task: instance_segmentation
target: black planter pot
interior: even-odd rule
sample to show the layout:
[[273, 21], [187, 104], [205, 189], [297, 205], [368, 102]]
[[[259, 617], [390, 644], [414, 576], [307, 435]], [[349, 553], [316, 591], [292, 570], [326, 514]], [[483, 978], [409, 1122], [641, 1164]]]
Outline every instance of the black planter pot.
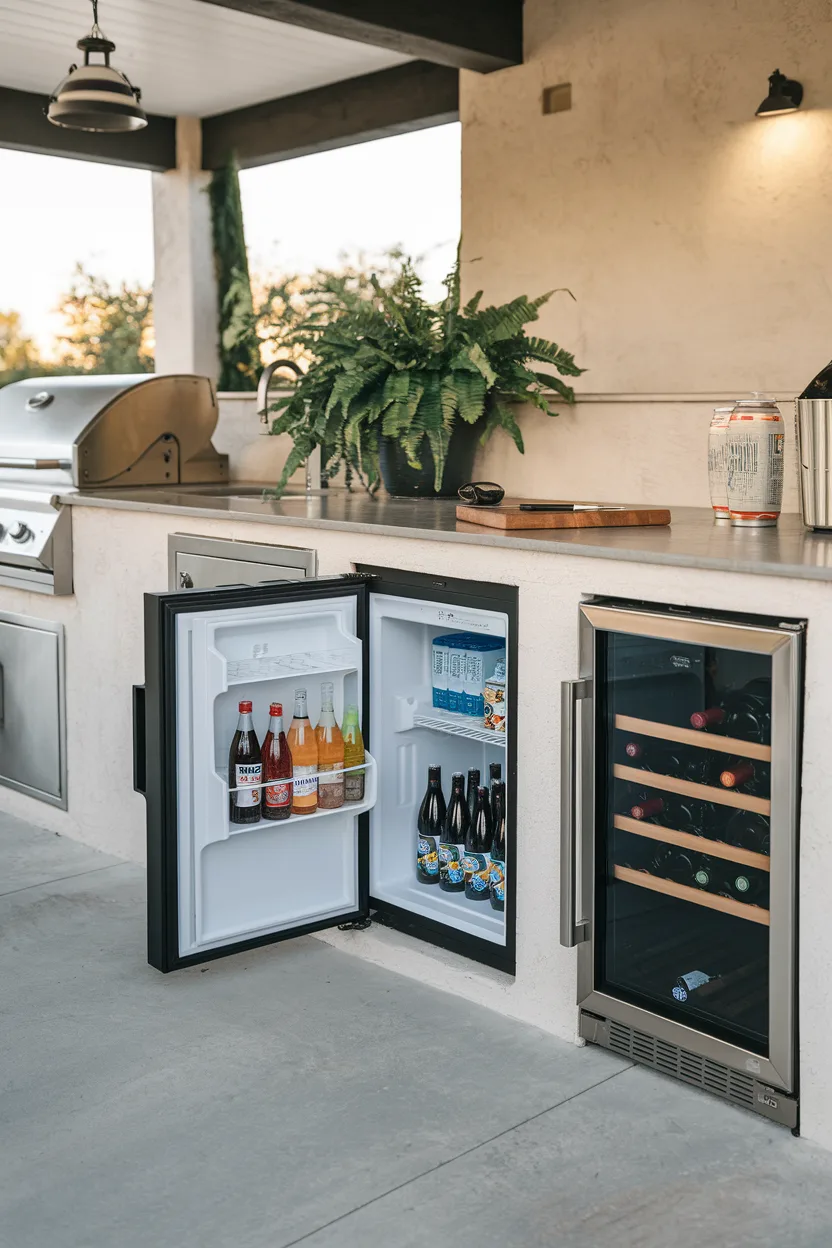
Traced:
[[434, 487], [435, 468], [433, 455], [427, 437], [423, 438], [419, 451], [422, 469], [414, 469], [408, 464], [405, 451], [396, 440], [381, 436], [379, 443], [379, 466], [383, 484], [389, 494], [401, 497], [440, 498], [456, 497], [459, 487], [472, 479], [473, 467], [478, 441], [484, 426], [483, 420], [471, 425], [460, 420], [456, 424], [451, 435], [441, 489], [437, 491]]

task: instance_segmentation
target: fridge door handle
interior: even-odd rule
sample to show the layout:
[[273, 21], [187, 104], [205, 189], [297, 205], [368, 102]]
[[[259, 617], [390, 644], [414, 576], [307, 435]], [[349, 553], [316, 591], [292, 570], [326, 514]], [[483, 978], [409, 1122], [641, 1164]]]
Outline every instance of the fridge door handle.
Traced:
[[146, 725], [145, 686], [133, 686], [133, 783], [134, 791], [146, 796]]
[[576, 776], [578, 702], [591, 696], [591, 681], [582, 679], [562, 682], [561, 691], [561, 850], [560, 873], [560, 944], [566, 947], [572, 947], [590, 939], [589, 923], [581, 917], [576, 922], [576, 907], [579, 894], [577, 874], [578, 800], [580, 789], [580, 778]]

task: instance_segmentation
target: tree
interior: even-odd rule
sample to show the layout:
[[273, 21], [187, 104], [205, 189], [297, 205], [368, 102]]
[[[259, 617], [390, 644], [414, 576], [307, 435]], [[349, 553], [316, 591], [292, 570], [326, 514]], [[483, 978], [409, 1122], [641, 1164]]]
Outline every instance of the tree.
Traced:
[[213, 174], [209, 188], [211, 211], [215, 270], [217, 279], [220, 355], [220, 373], [218, 389], [222, 391], [250, 391], [256, 387], [261, 364], [259, 346], [251, 327], [254, 310], [244, 230], [238, 171], [233, 159]]
[[0, 386], [31, 376], [38, 376], [47, 373], [50, 369], [41, 361], [35, 341], [23, 333], [21, 315], [16, 311], [0, 312]]
[[89, 273], [79, 263], [69, 292], [62, 297], [59, 308], [66, 320], [67, 328], [58, 338], [59, 347], [63, 347], [60, 369], [108, 374], [153, 372], [152, 290], [141, 286], [131, 287], [124, 282], [113, 288], [106, 279]]

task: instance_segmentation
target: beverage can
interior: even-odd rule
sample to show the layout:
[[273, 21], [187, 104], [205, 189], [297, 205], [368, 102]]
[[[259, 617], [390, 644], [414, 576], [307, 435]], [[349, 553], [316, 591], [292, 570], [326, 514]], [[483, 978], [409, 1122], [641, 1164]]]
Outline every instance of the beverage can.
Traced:
[[762, 399], [738, 401], [731, 414], [727, 434], [727, 489], [729, 513], [732, 524], [736, 526], [770, 526], [776, 524], [781, 508], [784, 471], [784, 423], [778, 407], [773, 401]]
[[729, 519], [727, 484], [727, 436], [730, 419], [735, 405], [715, 407], [709, 429], [708, 446], [708, 472], [710, 496], [715, 519]]

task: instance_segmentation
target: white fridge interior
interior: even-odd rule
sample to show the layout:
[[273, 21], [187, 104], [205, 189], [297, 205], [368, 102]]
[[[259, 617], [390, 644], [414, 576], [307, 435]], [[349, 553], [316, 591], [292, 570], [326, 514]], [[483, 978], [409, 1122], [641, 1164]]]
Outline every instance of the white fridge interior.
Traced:
[[321, 681], [333, 682], [336, 719], [341, 723], [345, 705], [356, 704], [362, 716], [362, 644], [356, 635], [356, 599], [347, 597], [182, 615], [177, 622], [178, 889], [180, 957], [354, 912], [358, 906], [358, 815], [375, 804], [376, 768], [372, 756], [366, 759], [364, 801], [348, 803], [336, 810], [253, 824], [232, 824], [229, 817], [228, 754], [237, 723], [239, 699], [252, 699], [255, 730], [261, 745], [267, 729], [270, 701], [283, 702], [285, 729], [290, 725], [296, 688], [307, 688], [311, 724], [319, 719]]
[[[508, 621], [506, 614], [374, 593], [370, 599], [370, 719], [373, 750], [378, 766], [378, 796], [370, 817], [370, 896], [492, 942], [505, 946], [505, 911], [494, 911], [489, 904], [419, 883], [415, 874], [417, 817], [427, 785], [429, 765], [441, 764], [444, 798], [450, 798], [452, 772], [479, 768], [483, 785], [488, 785], [489, 763], [500, 762], [505, 781], [508, 732], [493, 731], [474, 718], [435, 709], [432, 704], [431, 642], [439, 633], [472, 632], [507, 639]], [[507, 826], [507, 838], [514, 830]]]
[[467, 631], [507, 637], [507, 615], [394, 596], [370, 594], [370, 746], [366, 757], [364, 801], [283, 821], [233, 825], [229, 817], [228, 756], [242, 698], [252, 700], [255, 731], [261, 744], [267, 728], [270, 701], [282, 701], [288, 731], [296, 688], [306, 687], [311, 724], [319, 719], [321, 681], [333, 682], [336, 720], [341, 724], [346, 704], [357, 704], [364, 732], [362, 641], [357, 637], [357, 600], [351, 596], [182, 614], [177, 619], [177, 805], [179, 952], [181, 957], [353, 913], [359, 906], [358, 815], [370, 810], [370, 893], [373, 898], [504, 946], [506, 914], [457, 894], [419, 884], [416, 877], [417, 818], [430, 764], [441, 763], [443, 791], [448, 799], [452, 772], [478, 767], [487, 786], [490, 762], [500, 762], [506, 779], [507, 734], [486, 729], [477, 719], [432, 708], [431, 647], [436, 634]]

